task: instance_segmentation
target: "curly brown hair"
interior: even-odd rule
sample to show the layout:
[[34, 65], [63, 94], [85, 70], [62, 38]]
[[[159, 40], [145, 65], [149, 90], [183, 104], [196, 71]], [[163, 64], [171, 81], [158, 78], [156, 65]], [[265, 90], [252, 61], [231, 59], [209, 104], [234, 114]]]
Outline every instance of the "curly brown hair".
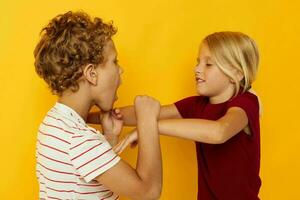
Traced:
[[35, 63], [34, 63], [37, 74], [47, 82], [53, 94], [61, 95], [63, 91], [70, 88], [74, 92], [79, 89], [78, 80], [83, 75], [82, 67], [88, 64], [93, 64], [97, 65], [103, 62], [103, 49], [106, 43], [117, 31], [112, 22], [108, 23], [104, 23], [101, 19], [96, 17], [92, 19], [89, 15], [83, 12], [74, 12], [70, 11], [64, 14], [59, 15], [52, 19], [47, 26], [42, 29], [41, 34], [41, 38], [34, 51]]

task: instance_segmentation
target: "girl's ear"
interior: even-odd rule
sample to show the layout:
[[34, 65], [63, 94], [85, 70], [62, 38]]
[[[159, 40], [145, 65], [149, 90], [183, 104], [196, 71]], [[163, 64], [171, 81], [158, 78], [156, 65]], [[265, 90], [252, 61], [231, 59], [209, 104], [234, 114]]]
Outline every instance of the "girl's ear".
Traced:
[[244, 78], [244, 74], [240, 71], [237, 70], [236, 75], [237, 79], [239, 82], [243, 80]]
[[97, 74], [98, 76], [96, 69], [95, 70], [95, 65], [91, 64], [88, 64], [83, 70], [83, 75], [84, 77], [90, 84], [95, 85], [97, 84], [97, 76], [98, 78]]
[[231, 83], [236, 84], [234, 83], [239, 82], [243, 80], [244, 76], [242, 72], [236, 69], [233, 69], [234, 80], [232, 77], [230, 80]]

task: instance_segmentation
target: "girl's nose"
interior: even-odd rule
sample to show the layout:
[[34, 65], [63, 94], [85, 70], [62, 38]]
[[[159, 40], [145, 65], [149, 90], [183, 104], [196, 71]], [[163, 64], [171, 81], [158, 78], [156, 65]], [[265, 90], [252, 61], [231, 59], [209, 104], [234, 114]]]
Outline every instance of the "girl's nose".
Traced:
[[200, 64], [199, 64], [195, 66], [195, 73], [202, 73], [203, 71], [203, 70]]

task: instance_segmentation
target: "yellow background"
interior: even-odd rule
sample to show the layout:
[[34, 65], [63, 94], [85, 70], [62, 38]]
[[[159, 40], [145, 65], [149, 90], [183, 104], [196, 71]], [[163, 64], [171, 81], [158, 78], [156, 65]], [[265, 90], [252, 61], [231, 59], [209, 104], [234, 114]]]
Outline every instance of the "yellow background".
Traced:
[[[0, 92], [0, 117], [1, 127], [0, 150], [1, 154], [0, 177], [0, 200], [23, 199], [29, 200], [38, 198], [38, 187], [35, 175], [35, 145], [37, 128], [45, 113], [54, 103], [56, 98], [51, 95], [43, 81], [38, 78], [34, 70], [33, 50], [39, 38], [40, 29], [53, 17], [69, 10], [83, 10], [94, 16], [102, 17], [106, 21], [113, 20], [119, 31], [114, 39], [119, 53], [119, 60], [124, 70], [123, 83], [119, 91], [119, 100], [117, 106], [131, 104], [136, 94], [147, 94], [158, 98], [162, 104], [168, 104], [187, 96], [195, 94], [193, 72], [199, 43], [204, 36], [215, 31], [229, 30], [245, 32], [254, 38], [259, 45], [261, 56], [260, 70], [254, 88], [263, 102], [263, 116], [261, 122], [261, 175], [263, 184], [260, 193], [260, 198], [268, 200], [293, 200], [300, 199], [299, 187], [300, 169], [299, 149], [300, 143], [299, 117], [300, 109], [298, 105], [300, 98], [299, 82], [300, 76], [299, 62], [300, 32], [299, 26], [300, 14], [298, 1], [262, 0], [207, 0], [150, 0], [146, 1], [132, 0], [63, 1], [59, 0], [43, 1], [21, 1], [11, 0], [0, 3]], [[197, 185], [195, 148], [193, 142], [174, 138], [162, 137], [162, 147], [164, 170], [164, 185], [161, 200], [196, 200]], [[128, 150], [123, 154], [123, 158], [134, 164], [136, 159], [136, 150]]]

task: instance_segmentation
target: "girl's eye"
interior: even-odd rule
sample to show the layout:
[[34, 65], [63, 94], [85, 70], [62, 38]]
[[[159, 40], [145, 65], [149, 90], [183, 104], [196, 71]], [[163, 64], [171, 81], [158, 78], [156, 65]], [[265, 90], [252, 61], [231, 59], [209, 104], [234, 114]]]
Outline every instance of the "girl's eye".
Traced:
[[212, 64], [210, 63], [206, 63], [206, 66], [212, 66]]

